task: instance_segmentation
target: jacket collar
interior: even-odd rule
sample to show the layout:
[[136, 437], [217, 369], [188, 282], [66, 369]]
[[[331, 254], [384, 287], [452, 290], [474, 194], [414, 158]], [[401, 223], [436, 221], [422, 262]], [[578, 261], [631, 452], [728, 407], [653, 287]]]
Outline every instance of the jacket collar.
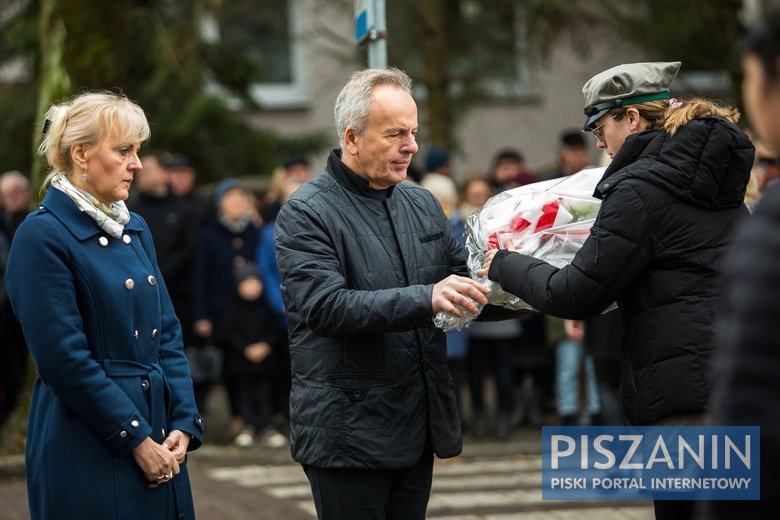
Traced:
[[[94, 220], [86, 214], [80, 211], [76, 205], [66, 194], [55, 188], [49, 188], [45, 196], [40, 205], [51, 213], [79, 240], [84, 240], [102, 233], [104, 233]], [[134, 231], [143, 231], [143, 225], [139, 217], [135, 213], [130, 213], [130, 220], [125, 226], [125, 230]]]
[[616, 172], [633, 163], [640, 157], [649, 153], [658, 152], [663, 144], [665, 133], [659, 130], [651, 130], [640, 133], [629, 135], [626, 139], [623, 145], [615, 156], [598, 183], [593, 196], [600, 199], [614, 186], [616, 179], [610, 179]]
[[[348, 167], [341, 159], [342, 151], [339, 149], [333, 149], [329, 155], [327, 163], [327, 170], [331, 173], [338, 183], [350, 191], [364, 197], [370, 197], [373, 190], [369, 185], [368, 180], [362, 177]], [[388, 190], [388, 199], [392, 196], [395, 186], [391, 186]]]

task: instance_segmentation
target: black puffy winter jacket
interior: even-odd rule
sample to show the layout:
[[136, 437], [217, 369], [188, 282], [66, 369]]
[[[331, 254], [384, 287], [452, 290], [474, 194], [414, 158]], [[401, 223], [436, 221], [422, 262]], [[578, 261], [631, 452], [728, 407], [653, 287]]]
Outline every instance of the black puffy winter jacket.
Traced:
[[330, 155], [326, 170], [296, 191], [280, 211], [275, 228], [276, 253], [282, 279], [282, 291], [288, 314], [292, 376], [290, 403], [292, 453], [295, 460], [303, 464], [331, 468], [403, 468], [417, 463], [428, 443], [439, 457], [451, 457], [461, 453], [461, 433], [453, 386], [447, 370], [445, 334], [432, 326], [432, 285], [451, 274], [467, 275], [464, 252], [452, 235], [446, 217], [430, 192], [407, 183], [396, 184], [385, 201], [371, 198], [368, 183], [343, 164], [335, 151]]
[[716, 323], [716, 305], [721, 289], [718, 276], [719, 260], [729, 245], [734, 226], [747, 211], [742, 202], [755, 151], [747, 136], [735, 125], [721, 118], [693, 119], [673, 136], [657, 130], [629, 136], [598, 184], [595, 195], [602, 199], [602, 206], [588, 239], [569, 266], [559, 269], [537, 259], [515, 253], [498, 252], [491, 266], [488, 276], [544, 313], [569, 318], [583, 318], [595, 315], [616, 300], [625, 320], [623, 394], [625, 411], [632, 424], [647, 424], [668, 416], [704, 412], [712, 388], [708, 372]]

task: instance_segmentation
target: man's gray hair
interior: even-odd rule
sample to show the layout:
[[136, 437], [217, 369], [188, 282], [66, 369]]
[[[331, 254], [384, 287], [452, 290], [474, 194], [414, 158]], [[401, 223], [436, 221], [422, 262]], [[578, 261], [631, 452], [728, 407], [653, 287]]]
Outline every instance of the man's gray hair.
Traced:
[[366, 129], [371, 108], [372, 96], [374, 88], [381, 85], [391, 85], [402, 89], [411, 95], [412, 82], [410, 77], [400, 69], [392, 67], [388, 69], [366, 69], [355, 72], [339, 94], [334, 107], [334, 117], [340, 144], [342, 148], [345, 131], [349, 128], [353, 129], [357, 135], [363, 135]]

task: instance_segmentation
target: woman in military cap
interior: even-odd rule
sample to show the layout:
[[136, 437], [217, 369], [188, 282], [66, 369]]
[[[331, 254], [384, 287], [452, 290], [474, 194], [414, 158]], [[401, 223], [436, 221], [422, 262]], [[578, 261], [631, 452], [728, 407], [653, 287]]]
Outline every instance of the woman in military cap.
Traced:
[[[722, 291], [718, 282], [718, 262], [730, 244], [734, 225], [748, 211], [742, 202], [755, 151], [747, 136], [735, 124], [739, 112], [702, 99], [680, 102], [670, 98], [669, 88], [679, 69], [680, 62], [624, 64], [591, 77], [582, 89], [586, 101], [584, 130], [592, 132], [612, 160], [593, 194], [603, 202], [589, 237], [570, 265], [559, 269], [543, 261], [505, 249], [488, 253], [483, 270], [495, 281], [542, 312], [570, 319], [581, 319], [599, 314], [616, 300], [625, 322], [623, 382], [622, 386], [624, 409], [632, 425], [703, 424], [711, 390], [710, 368], [717, 301]], [[656, 502], [657, 519], [667, 517], [669, 507], [677, 514], [690, 505], [677, 502]]]
[[85, 93], [49, 109], [43, 128], [45, 135], [39, 151], [52, 169], [43, 185], [49, 188], [38, 210], [29, 215], [17, 231], [8, 259], [7, 282], [9, 298], [21, 323], [38, 371], [32, 398], [26, 450], [26, 470], [30, 514], [33, 519], [195, 518], [185, 454], [201, 444], [202, 423], [196, 408], [187, 361], [183, 353], [180, 327], [161, 277], [149, 229], [138, 215], [128, 212], [124, 203], [135, 173], [140, 170], [139, 147], [149, 136], [149, 126], [143, 110], [124, 96], [108, 93]]

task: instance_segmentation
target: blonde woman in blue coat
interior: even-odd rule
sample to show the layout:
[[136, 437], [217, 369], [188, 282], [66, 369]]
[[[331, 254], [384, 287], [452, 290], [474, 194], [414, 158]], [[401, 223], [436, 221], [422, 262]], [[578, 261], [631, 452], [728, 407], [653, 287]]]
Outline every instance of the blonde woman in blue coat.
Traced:
[[52, 169], [43, 186], [49, 188], [39, 208], [22, 223], [12, 244], [7, 271], [8, 293], [38, 369], [31, 405], [26, 456], [27, 485], [32, 519], [84, 519], [195, 518], [187, 469], [185, 454], [200, 445], [203, 426], [195, 404], [187, 361], [183, 353], [180, 325], [174, 313], [158, 267], [149, 230], [140, 216], [128, 212], [124, 203], [134, 176], [142, 168], [138, 155], [140, 144], [149, 137], [149, 126], [143, 110], [124, 96], [107, 93], [86, 93], [49, 109], [43, 128], [45, 135], [39, 151]]

